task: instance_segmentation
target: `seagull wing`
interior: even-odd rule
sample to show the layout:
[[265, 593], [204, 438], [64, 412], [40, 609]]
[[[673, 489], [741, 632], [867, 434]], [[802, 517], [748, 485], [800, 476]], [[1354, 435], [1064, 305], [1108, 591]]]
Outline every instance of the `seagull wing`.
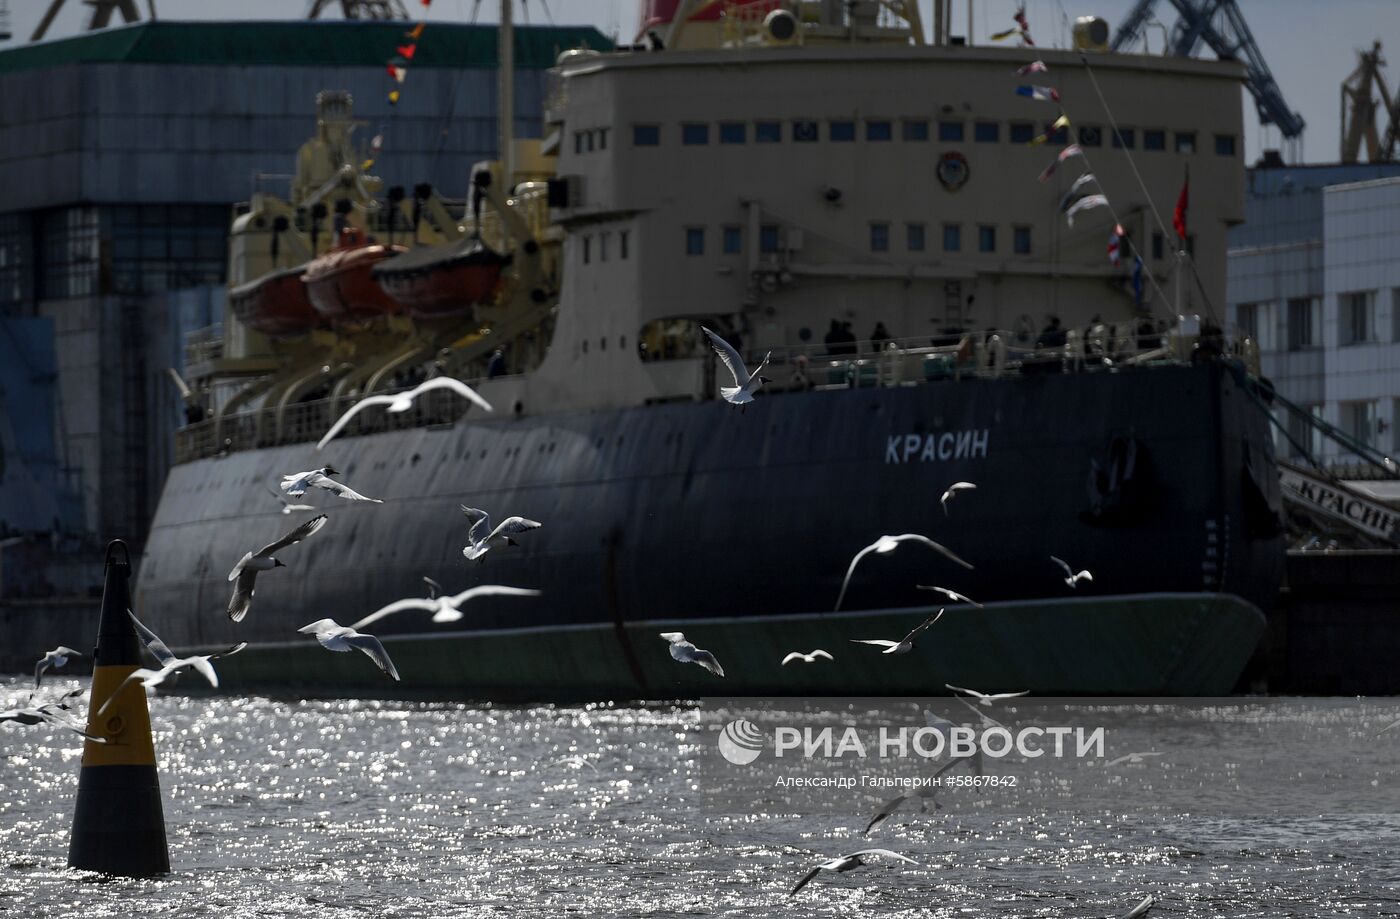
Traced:
[[905, 794], [900, 794], [884, 803], [872, 817], [864, 831], [863, 835], [868, 836], [873, 829], [880, 823], [893, 814], [909, 796]]
[[987, 694], [971, 689], [951, 685], [945, 683], [946, 688], [955, 692], [960, 692], [981, 699], [988, 698]]
[[1122, 919], [1138, 919], [1141, 917], [1146, 916], [1154, 905], [1156, 901], [1154, 896], [1148, 895], [1141, 901], [1128, 913], [1123, 916]]
[[917, 541], [934, 549], [952, 561], [970, 570], [974, 567], [971, 563], [967, 562], [939, 543], [921, 534], [902, 534], [890, 538], [900, 542], [907, 541]]
[[863, 548], [853, 557], [846, 574], [833, 611], [839, 611], [851, 578], [859, 562], [867, 555], [874, 551], [879, 544], [879, 540], [877, 542]]
[[400, 677], [392, 661], [379, 639], [371, 635], [357, 633], [342, 637], [345, 643], [361, 651], [371, 658], [383, 672], [398, 682]]
[[964, 602], [978, 608], [983, 608], [983, 604], [979, 603], [964, 595], [952, 590], [937, 586], [916, 585], [918, 589], [938, 592], [944, 595], [954, 602]]
[[431, 379], [418, 386], [408, 394], [410, 398], [416, 398], [424, 393], [437, 389], [448, 389], [467, 399], [486, 411], [493, 411], [493, 407], [469, 385], [453, 378], [441, 376]]
[[710, 672], [720, 677], [725, 677], [724, 670], [713, 653], [707, 650], [700, 649], [696, 649], [690, 656], [691, 662], [696, 663]]
[[422, 579], [428, 586], [429, 590], [428, 599], [432, 600], [441, 595], [445, 594], [445, 590], [440, 583], [428, 576], [423, 576]]
[[1074, 577], [1074, 573], [1071, 567], [1064, 561], [1056, 557], [1051, 556], [1050, 559], [1063, 569], [1067, 577]]
[[257, 573], [256, 569], [245, 569], [239, 573], [227, 611], [231, 620], [235, 622], [241, 622], [249, 610], [253, 596]]
[[768, 351], [758, 367], [749, 375], [747, 383], [751, 384], [758, 378], [762, 371], [770, 362], [772, 352]]
[[463, 604], [478, 597], [499, 595], [504, 596], [542, 596], [542, 591], [535, 589], [518, 588], [500, 585], [479, 585], [448, 598], [448, 605], [455, 607]]
[[790, 892], [790, 895], [794, 895], [813, 880], [823, 868], [819, 865], [813, 868], [801, 878]]
[[845, 859], [851, 859], [865, 856], [876, 855], [889, 857], [907, 862], [913, 864], [919, 864], [917, 861], [887, 849], [879, 848], [872, 848], [858, 851], [845, 856]]
[[246, 640], [233, 645], [221, 651], [206, 656], [211, 660], [231, 656], [240, 652], [246, 648], [249, 644]]
[[493, 531], [493, 535], [498, 535], [504, 537], [509, 537], [543, 526], [539, 522], [513, 515], [505, 520]]
[[175, 667], [165, 666], [158, 670], [153, 670], [146, 668], [138, 668], [130, 673], [103, 702], [101, 706], [97, 709], [93, 717], [100, 717], [130, 684], [139, 681], [148, 686], [159, 685], [170, 673], [174, 672]]
[[327, 515], [321, 514], [302, 524], [288, 533], [257, 551], [254, 555], [260, 557], [267, 557], [281, 549], [302, 541], [320, 530], [327, 522]]
[[815, 649], [808, 656], [811, 658], [823, 658], [827, 660], [834, 660], [833, 656], [824, 650], [820, 649]]
[[376, 395], [362, 398], [341, 415], [322, 438], [318, 442], [315, 448], [319, 451], [331, 440], [363, 409], [375, 405], [385, 405], [394, 402], [394, 397], [386, 395]]
[[247, 552], [233, 568], [226, 579], [231, 582], [235, 580], [244, 569], [244, 567], [253, 557], [253, 552]]
[[897, 647], [900, 643], [895, 641], [878, 639], [870, 640], [850, 640], [855, 643], [862, 643], [889, 648]]
[[1030, 691], [1013, 692], [992, 694], [988, 698], [995, 701], [1024, 696], [1028, 695]]
[[461, 505], [462, 511], [472, 522], [469, 532], [469, 538], [474, 545], [480, 543], [491, 534], [490, 515], [485, 511]]
[[406, 598], [391, 603], [368, 615], [351, 625], [350, 628], [356, 630], [399, 612], [410, 609], [418, 609], [430, 611], [435, 611], [440, 607], [437, 602], [419, 598]]
[[783, 659], [781, 663], [784, 667], [793, 660], [806, 660], [806, 656], [799, 652], [794, 651], [787, 654]]
[[319, 487], [323, 488], [344, 499], [355, 501], [366, 501], [374, 503], [384, 503], [382, 499], [371, 498], [360, 494], [352, 489], [348, 485], [323, 476], [315, 484]]
[[148, 651], [164, 666], [178, 658], [161, 639], [138, 619], [131, 610], [127, 611]]
[[707, 328], [702, 327], [702, 330], [709, 340], [712, 346], [733, 376], [736, 386], [743, 386], [748, 380], [750, 375], [742, 358], [736, 350], [725, 340]]
[[945, 610], [941, 608], [937, 613], [927, 619], [908, 633], [903, 640], [903, 642], [910, 642], [917, 635], [928, 628], [937, 621], [944, 614]]

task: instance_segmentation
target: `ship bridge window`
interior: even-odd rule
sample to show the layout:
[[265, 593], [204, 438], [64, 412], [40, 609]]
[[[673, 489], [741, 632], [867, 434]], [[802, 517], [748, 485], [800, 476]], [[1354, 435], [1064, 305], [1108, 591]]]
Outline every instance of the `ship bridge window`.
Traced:
[[1236, 138], [1232, 135], [1215, 135], [1214, 141], [1215, 145], [1215, 151], [1217, 155], [1233, 157], [1236, 152]]
[[1196, 134], [1193, 132], [1177, 132], [1175, 136], [1175, 149], [1178, 154], [1194, 154], [1196, 151]]
[[1163, 130], [1143, 130], [1143, 149], [1149, 151], [1164, 151], [1166, 148], [1166, 132]]
[[722, 250], [724, 254], [739, 254], [742, 250], [742, 227], [735, 225], [732, 225], [723, 227], [722, 244]]
[[1013, 228], [1013, 249], [1016, 255], [1027, 255], [1031, 254], [1032, 248], [1031, 226], [1017, 226]]
[[889, 250], [889, 223], [878, 222], [870, 224], [870, 248], [872, 252], [885, 252]]
[[979, 121], [974, 124], [974, 141], [978, 143], [995, 143], [999, 142], [1000, 136], [1000, 123], [992, 121]]
[[891, 141], [893, 136], [892, 123], [887, 120], [868, 120], [866, 123], [866, 140], [876, 142]]
[[704, 255], [704, 237], [705, 233], [703, 227], [688, 227], [685, 231], [685, 250], [687, 255], [692, 256]]
[[1136, 144], [1136, 137], [1135, 130], [1131, 128], [1119, 128], [1114, 132], [1113, 139], [1113, 147], [1119, 149], [1134, 149]]
[[961, 249], [961, 225], [949, 223], [943, 225], [943, 251], [948, 252], [959, 252]]
[[902, 140], [907, 141], [920, 142], [929, 140], [929, 122], [925, 120], [905, 120], [902, 124]]
[[755, 125], [755, 143], [780, 143], [782, 138], [782, 127], [780, 122], [774, 121], [757, 121]]
[[819, 137], [818, 132], [818, 126], [815, 121], [805, 120], [798, 120], [793, 122], [793, 142], [812, 143], [818, 141]]
[[687, 145], [707, 145], [709, 141], [709, 125], [705, 123], [684, 123], [682, 127], [682, 144]]
[[1035, 131], [1034, 124], [1029, 122], [1013, 122], [1009, 124], [1009, 140], [1013, 143], [1029, 143], [1035, 138]]
[[1063, 126], [1057, 128], [1053, 122], [1045, 124], [1045, 134], [1049, 143], [1059, 145], [1064, 145], [1068, 143], [1068, 128]]
[[747, 140], [747, 124], [743, 122], [722, 122], [719, 126], [719, 143], [724, 144], [745, 144]]
[[925, 250], [925, 225], [922, 223], [908, 223], [906, 226], [906, 248], [912, 252], [921, 252]]
[[653, 124], [635, 124], [633, 128], [633, 146], [657, 146], [660, 142], [660, 126]]
[[855, 125], [854, 121], [846, 120], [832, 120], [829, 125], [829, 139], [833, 142], [850, 142], [855, 140]]
[[980, 225], [978, 229], [978, 251], [982, 253], [994, 253], [996, 250], [996, 227], [993, 225]]
[[962, 142], [964, 139], [964, 125], [962, 121], [940, 121], [938, 125], [938, 137], [940, 141], [949, 142]]
[[780, 252], [780, 233], [778, 225], [772, 224], [765, 224], [760, 227], [760, 251], [768, 255]]
[[1098, 126], [1080, 126], [1077, 132], [1078, 138], [1078, 142], [1081, 146], [1092, 147], [1098, 147], [1102, 146], [1102, 129]]

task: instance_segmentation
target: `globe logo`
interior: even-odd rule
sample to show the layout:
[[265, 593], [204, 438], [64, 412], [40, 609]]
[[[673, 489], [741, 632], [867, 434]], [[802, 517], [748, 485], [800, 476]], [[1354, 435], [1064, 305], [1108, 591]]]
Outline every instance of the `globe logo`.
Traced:
[[763, 747], [763, 735], [759, 728], [747, 720], [737, 719], [727, 724], [721, 733], [718, 742], [719, 749], [724, 758], [735, 765], [746, 765], [752, 763], [761, 754]]

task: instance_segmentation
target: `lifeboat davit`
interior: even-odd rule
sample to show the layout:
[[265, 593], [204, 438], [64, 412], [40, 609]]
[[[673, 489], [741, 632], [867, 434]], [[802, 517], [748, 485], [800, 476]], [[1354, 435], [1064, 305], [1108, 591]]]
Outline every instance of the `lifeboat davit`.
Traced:
[[321, 318], [310, 301], [302, 278], [307, 269], [307, 264], [274, 271], [230, 290], [229, 295], [230, 305], [237, 319], [250, 329], [273, 338], [284, 338], [302, 335], [321, 323]]
[[426, 319], [467, 314], [476, 306], [494, 303], [499, 292], [505, 266], [510, 263], [510, 256], [498, 253], [476, 238], [467, 238], [447, 244], [415, 248], [401, 255], [379, 262], [373, 269], [373, 277], [387, 293], [405, 306], [412, 317]]
[[371, 278], [372, 269], [381, 262], [407, 250], [401, 246], [387, 246], [366, 240], [360, 230], [352, 228], [341, 231], [338, 245], [308, 262], [302, 280], [311, 303], [317, 313], [335, 325], [363, 323], [379, 317], [403, 312], [403, 305], [392, 298]]

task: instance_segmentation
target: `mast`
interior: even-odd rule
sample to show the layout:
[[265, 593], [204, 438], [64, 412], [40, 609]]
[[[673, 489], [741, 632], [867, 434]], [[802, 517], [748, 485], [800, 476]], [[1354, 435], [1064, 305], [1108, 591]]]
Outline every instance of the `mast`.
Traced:
[[502, 167], [504, 190], [508, 196], [514, 183], [513, 128], [514, 97], [513, 76], [514, 40], [513, 35], [513, 0], [502, 0], [501, 6], [500, 25], [498, 31], [498, 79], [499, 89], [498, 122], [499, 156]]

